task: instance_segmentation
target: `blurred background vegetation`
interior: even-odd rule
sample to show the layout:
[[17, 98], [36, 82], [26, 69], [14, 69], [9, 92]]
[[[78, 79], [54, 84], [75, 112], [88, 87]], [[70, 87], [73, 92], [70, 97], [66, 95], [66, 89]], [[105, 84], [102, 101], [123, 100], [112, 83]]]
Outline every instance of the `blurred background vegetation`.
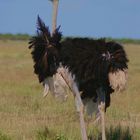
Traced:
[[[0, 40], [24, 40], [22, 41], [26, 40], [25, 41], [30, 39], [31, 37], [31, 35], [27, 34], [22, 34], [18, 33], [20, 34], [14, 34], [8, 33], [6, 34], [0, 34]], [[113, 38], [109, 37], [105, 39], [109, 40], [107, 41], [113, 40], [120, 43], [126, 44], [130, 43], [128, 44], [140, 44], [140, 39], [136, 39], [126, 38]]]

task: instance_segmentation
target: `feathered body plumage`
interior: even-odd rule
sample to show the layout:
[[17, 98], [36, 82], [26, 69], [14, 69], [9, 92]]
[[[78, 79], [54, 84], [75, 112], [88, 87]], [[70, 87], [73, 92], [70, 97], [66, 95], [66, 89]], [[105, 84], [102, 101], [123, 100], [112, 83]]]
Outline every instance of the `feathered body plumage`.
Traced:
[[[128, 65], [127, 64], [128, 60], [125, 51], [121, 45], [113, 41], [109, 42], [104, 39], [95, 40], [87, 38], [71, 38], [61, 39], [62, 35], [58, 27], [55, 31], [51, 37], [48, 27], [40, 20], [42, 19], [38, 18], [38, 28], [37, 35], [31, 39], [29, 48], [33, 48], [32, 53], [33, 59], [35, 64], [34, 67], [35, 72], [38, 76], [40, 82], [42, 82], [48, 77], [52, 76], [57, 73], [57, 69], [59, 68], [60, 64], [69, 69], [69, 70], [75, 77], [75, 82], [77, 83], [79, 91], [81, 91], [81, 97], [83, 100], [87, 98], [92, 98], [93, 102], [96, 102], [98, 97], [97, 90], [98, 88], [102, 87], [105, 92], [105, 103], [106, 109], [110, 104], [110, 94], [115, 90], [120, 90], [124, 88], [126, 82]], [[124, 78], [117, 83], [118, 75]], [[120, 85], [122, 86], [120, 89]]]

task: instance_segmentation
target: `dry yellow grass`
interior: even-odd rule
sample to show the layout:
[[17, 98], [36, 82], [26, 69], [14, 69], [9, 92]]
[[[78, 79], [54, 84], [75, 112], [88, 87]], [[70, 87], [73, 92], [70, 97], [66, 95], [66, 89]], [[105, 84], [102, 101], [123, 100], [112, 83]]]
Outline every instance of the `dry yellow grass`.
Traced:
[[[33, 64], [27, 42], [19, 41], [0, 41], [0, 98], [0, 132], [4, 133], [10, 137], [14, 140], [36, 140], [38, 132], [39, 132], [46, 127], [54, 134], [58, 134], [62, 133], [71, 140], [80, 140], [79, 120], [75, 110], [75, 107], [74, 103], [73, 98], [70, 94], [68, 101], [64, 103], [61, 103], [54, 100], [49, 95], [47, 98], [43, 99], [41, 92], [43, 91], [42, 86], [38, 82], [36, 75], [33, 74]], [[128, 126], [134, 130], [134, 135], [133, 133], [134, 140], [140, 139], [140, 87], [139, 89], [140, 81], [140, 63], [139, 59], [140, 49], [140, 45], [135, 45], [129, 44], [125, 46], [130, 62], [129, 63], [129, 80], [128, 85], [126, 91], [120, 94], [113, 94], [112, 97], [111, 107], [108, 109], [106, 114], [107, 126], [120, 124], [122, 126]]]

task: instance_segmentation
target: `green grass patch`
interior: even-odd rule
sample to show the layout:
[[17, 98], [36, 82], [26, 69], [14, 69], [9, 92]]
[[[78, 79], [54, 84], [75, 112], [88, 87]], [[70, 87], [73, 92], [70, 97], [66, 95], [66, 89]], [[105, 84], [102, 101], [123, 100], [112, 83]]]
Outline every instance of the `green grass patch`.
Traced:
[[37, 131], [37, 135], [36, 136], [37, 140], [70, 140], [67, 138], [66, 137], [65, 135], [61, 133], [59, 134], [55, 133], [51, 130], [49, 130], [46, 126], [44, 129], [40, 130]]
[[0, 131], [0, 140], [12, 140], [9, 136], [5, 134]]

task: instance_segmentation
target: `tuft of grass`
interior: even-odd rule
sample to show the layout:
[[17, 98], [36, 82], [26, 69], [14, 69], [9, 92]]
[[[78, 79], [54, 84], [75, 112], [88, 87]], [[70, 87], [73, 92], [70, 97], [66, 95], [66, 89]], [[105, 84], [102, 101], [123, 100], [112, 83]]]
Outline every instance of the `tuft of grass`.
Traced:
[[46, 126], [44, 129], [40, 130], [37, 131], [37, 137], [36, 135], [37, 139], [38, 140], [50, 140], [48, 139], [54, 135], [50, 134], [50, 132]]
[[12, 140], [8, 135], [4, 134], [1, 132], [0, 133], [0, 140]]
[[55, 131], [49, 130], [46, 126], [44, 129], [40, 130], [37, 131], [37, 138], [36, 136], [37, 140], [68, 140], [68, 138], [66, 138], [66, 136], [62, 133], [59, 134], [55, 133], [53, 132]]
[[[112, 126], [106, 130], [106, 136], [107, 140], [133, 140], [134, 130], [135, 129], [131, 130], [133, 129], [127, 126], [128, 127], [124, 127], [124, 128], [119, 125], [114, 127]], [[89, 140], [102, 140], [102, 136], [101, 131], [98, 130], [100, 129], [96, 129], [95, 131], [95, 127], [93, 130], [92, 128], [92, 134], [91, 131], [88, 137]]]
[[89, 129], [88, 136], [88, 140], [100, 140], [101, 139], [101, 135], [100, 131], [98, 127], [93, 127]]
[[132, 140], [133, 134], [133, 132], [129, 127], [123, 128], [119, 125], [120, 126], [112, 127], [112, 126], [108, 129], [106, 133], [107, 137], [108, 140]]
[[55, 140], [68, 140], [68, 138], [66, 138], [66, 136], [64, 134], [60, 133], [61, 134], [57, 134], [55, 138]]

